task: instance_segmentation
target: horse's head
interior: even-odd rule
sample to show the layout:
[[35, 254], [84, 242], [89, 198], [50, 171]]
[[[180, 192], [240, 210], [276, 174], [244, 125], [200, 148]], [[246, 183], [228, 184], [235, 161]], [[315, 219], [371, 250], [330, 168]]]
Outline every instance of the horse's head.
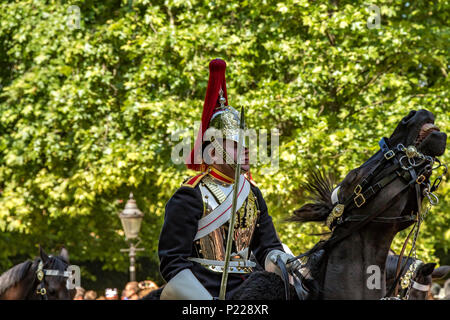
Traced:
[[[402, 265], [405, 264], [405, 267], [403, 268], [402, 277], [405, 277], [405, 275], [412, 265], [416, 264], [415, 270], [411, 279], [412, 283], [410, 283], [411, 287], [408, 299], [411, 300], [425, 300], [431, 287], [433, 279], [440, 278], [437, 276], [443, 277], [446, 275], [445, 270], [445, 266], [437, 269], [435, 269], [437, 263], [423, 263], [422, 261], [411, 258], [402, 258]], [[387, 287], [391, 287], [396, 277], [398, 263], [399, 261], [399, 256], [394, 254], [389, 254], [386, 261], [386, 279]], [[401, 296], [405, 296], [407, 290], [400, 288], [399, 292]]]
[[[444, 153], [446, 145], [446, 134], [442, 132], [434, 124], [435, 116], [427, 110], [412, 111], [405, 117], [400, 122], [389, 139], [385, 139], [385, 148], [390, 148], [384, 150], [380, 143], [381, 149], [360, 167], [351, 171], [339, 185], [339, 193], [337, 197], [340, 203], [345, 203], [344, 213], [347, 217], [363, 215], [367, 216], [376, 214], [380, 217], [391, 218], [408, 215], [414, 212], [417, 213], [424, 195], [424, 189], [429, 188], [425, 192], [430, 191], [431, 186], [429, 181], [436, 158]], [[391, 219], [392, 222], [399, 222], [395, 231], [403, 229], [413, 222]], [[358, 192], [363, 195], [358, 197]], [[372, 188], [373, 192], [368, 189]]]
[[[40, 261], [42, 261], [42, 272], [43, 277], [42, 280], [38, 281], [38, 288], [40, 289], [45, 288], [46, 297], [50, 300], [71, 300], [74, 294], [74, 290], [69, 290], [67, 287], [67, 277], [64, 275], [69, 265], [69, 257], [67, 249], [63, 248], [61, 250], [59, 256], [48, 255], [40, 246]], [[38, 296], [39, 299], [39, 294], [36, 293]]]
[[426, 155], [434, 157], [440, 156], [444, 153], [446, 145], [446, 134], [440, 131], [438, 127], [434, 125], [435, 118], [434, 114], [426, 110], [422, 109], [418, 111], [411, 111], [407, 116], [402, 119], [389, 139], [389, 142], [392, 147], [402, 144], [405, 146], [414, 145], [418, 150], [420, 152]]
[[416, 268], [415, 274], [412, 280], [412, 287], [409, 294], [409, 300], [424, 300], [427, 298], [429, 290], [431, 289], [432, 279], [432, 274], [436, 266], [436, 263], [426, 263], [421, 265]]
[[[446, 145], [446, 134], [440, 131], [438, 127], [434, 125], [434, 115], [426, 110], [410, 111], [408, 116], [404, 117], [400, 122], [389, 139], [385, 138], [380, 143], [380, 150], [359, 167], [349, 172], [337, 187], [333, 189], [331, 181], [314, 173], [312, 180], [306, 187], [316, 195], [314, 203], [309, 203], [295, 211], [291, 221], [327, 221], [328, 225], [338, 233], [343, 232], [356, 223], [361, 221], [370, 216], [376, 216], [375, 222], [388, 222], [395, 226], [394, 234], [412, 224], [412, 220], [405, 219], [413, 212], [417, 213], [425, 192], [433, 191], [429, 181], [436, 158], [444, 153]], [[384, 228], [386, 223], [375, 224]], [[395, 219], [403, 215], [404, 219]], [[335, 228], [341, 224], [342, 228]]]
[[[324, 266], [322, 257], [340, 242], [345, 253], [351, 253], [356, 244], [348, 242], [342, 245], [343, 239], [364, 239], [359, 243], [376, 258], [372, 260], [380, 266], [396, 233], [414, 223], [417, 219], [422, 206], [422, 201], [425, 196], [434, 201], [434, 193], [443, 177], [439, 177], [434, 183], [429, 182], [431, 175], [441, 164], [436, 157], [442, 155], [445, 150], [447, 136], [434, 125], [434, 115], [427, 110], [410, 111], [408, 116], [402, 119], [390, 137], [381, 139], [379, 143], [380, 149], [361, 166], [349, 172], [335, 189], [332, 181], [324, 176], [314, 173], [306, 188], [314, 194], [314, 202], [306, 204], [301, 208], [295, 211], [291, 221], [323, 221], [333, 231], [328, 239], [321, 241], [304, 255], [309, 257], [307, 266], [312, 272], [312, 277], [321, 281], [325, 281], [322, 276], [324, 269], [319, 266]], [[332, 263], [340, 268], [346, 263], [353, 263], [346, 257], [335, 255]], [[333, 283], [338, 282], [338, 272], [330, 271], [326, 281]], [[360, 293], [373, 298], [381, 291], [366, 291]], [[348, 291], [353, 286], [349, 284]], [[330, 297], [336, 297], [333, 292]]]

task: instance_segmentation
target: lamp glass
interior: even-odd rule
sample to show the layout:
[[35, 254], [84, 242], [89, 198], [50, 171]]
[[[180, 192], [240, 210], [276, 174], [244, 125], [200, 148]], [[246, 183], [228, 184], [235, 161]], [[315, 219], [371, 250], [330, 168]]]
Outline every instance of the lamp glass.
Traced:
[[124, 216], [120, 217], [125, 234], [126, 238], [129, 239], [136, 239], [138, 236], [140, 230], [141, 224], [143, 218], [139, 216], [131, 217], [122, 217]]

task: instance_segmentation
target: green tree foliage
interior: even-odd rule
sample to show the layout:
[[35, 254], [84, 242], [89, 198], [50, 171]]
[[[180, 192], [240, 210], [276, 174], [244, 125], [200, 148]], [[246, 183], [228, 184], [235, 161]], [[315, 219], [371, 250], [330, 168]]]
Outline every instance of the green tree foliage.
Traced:
[[[307, 201], [301, 185], [312, 167], [333, 173], [340, 179], [376, 152], [380, 138], [391, 134], [399, 120], [411, 110], [425, 108], [435, 113], [441, 130], [450, 132], [449, 92], [449, 2], [443, 0], [427, 1], [377, 1], [381, 16], [379, 28], [368, 28], [373, 13], [364, 1], [203, 1], [179, 0], [91, 1], [3, 1], [0, 5], [0, 190], [0, 271], [11, 266], [11, 257], [21, 254], [35, 255], [38, 242], [50, 250], [64, 243], [76, 261], [102, 260], [106, 268], [126, 271], [127, 257], [118, 251], [125, 245], [118, 215], [132, 190], [145, 217], [141, 232], [146, 256], [156, 260], [157, 244], [166, 202], [186, 177], [194, 173], [171, 161], [172, 148], [179, 142], [171, 139], [172, 133], [185, 129], [195, 138], [194, 121], [199, 121], [208, 79], [208, 62], [218, 56], [227, 61], [227, 86], [231, 106], [246, 106], [248, 125], [253, 128], [278, 129], [280, 133], [280, 170], [262, 175], [266, 165], [253, 167], [253, 175], [263, 193], [281, 239], [296, 253], [306, 250], [320, 239], [309, 234], [326, 230], [322, 225], [284, 223], [283, 219]], [[436, 250], [447, 254], [450, 244], [450, 183], [444, 182], [439, 190], [441, 201], [428, 217], [419, 239], [419, 257], [431, 261], [439, 261]], [[80, 7], [79, 29], [74, 18], [71, 5]], [[395, 239], [394, 249], [398, 250], [405, 233]], [[449, 151], [442, 159], [450, 163]]]

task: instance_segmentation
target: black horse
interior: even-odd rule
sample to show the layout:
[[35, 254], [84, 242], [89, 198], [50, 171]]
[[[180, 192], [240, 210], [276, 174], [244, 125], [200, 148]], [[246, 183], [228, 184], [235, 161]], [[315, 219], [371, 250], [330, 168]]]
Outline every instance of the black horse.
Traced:
[[[35, 258], [33, 261], [28, 260], [15, 266], [3, 273], [0, 277], [0, 300], [72, 300], [75, 294], [75, 290], [68, 290], [66, 286], [67, 277], [63, 275], [69, 265], [69, 258], [68, 251], [64, 248], [61, 249], [59, 256], [48, 256], [40, 246], [40, 257]], [[50, 275], [49, 273], [57, 274], [59, 275]]]
[[[442, 279], [450, 272], [450, 266], [445, 265], [435, 268], [437, 263], [426, 263], [410, 258], [403, 257], [402, 264], [406, 263], [406, 267], [402, 273], [402, 277], [413, 263], [417, 263], [418, 265], [412, 278], [413, 283], [409, 293], [408, 300], [423, 300], [427, 299], [430, 291], [433, 280]], [[397, 264], [400, 256], [393, 254], [389, 254], [386, 263], [386, 286], [388, 287], [392, 286], [396, 276]], [[399, 293], [402, 297], [405, 293], [405, 289], [400, 289]]]
[[[435, 117], [431, 112], [424, 110], [410, 112], [398, 125], [389, 139], [380, 140], [381, 149], [361, 166], [349, 172], [343, 181], [339, 184], [338, 203], [344, 205], [343, 211], [336, 211], [336, 202], [332, 203], [331, 197], [334, 190], [333, 181], [321, 174], [312, 174], [312, 181], [305, 186], [315, 195], [315, 202], [307, 204], [294, 212], [291, 221], [306, 222], [326, 222], [331, 213], [336, 219], [329, 220], [333, 229], [327, 240], [322, 240], [304, 255], [305, 262], [301, 277], [304, 286], [300, 289], [308, 299], [380, 299], [386, 295], [386, 274], [385, 265], [389, 250], [394, 237], [398, 232], [412, 225], [421, 207], [421, 202], [431, 187], [430, 177], [432, 173], [433, 163], [445, 150], [447, 136], [434, 125]], [[235, 294], [232, 299], [285, 299], [284, 283], [281, 278], [270, 272], [254, 272]], [[379, 267], [381, 279], [379, 288], [367, 285], [370, 276], [369, 269], [374, 266]], [[291, 285], [291, 297], [297, 297], [294, 290]], [[415, 157], [420, 156], [421, 160]]]

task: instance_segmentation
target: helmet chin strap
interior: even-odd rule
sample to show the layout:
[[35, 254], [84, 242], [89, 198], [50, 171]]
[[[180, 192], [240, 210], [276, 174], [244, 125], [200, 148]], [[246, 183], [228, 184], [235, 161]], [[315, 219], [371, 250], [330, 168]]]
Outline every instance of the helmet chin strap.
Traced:
[[[225, 162], [225, 164], [229, 165], [235, 172], [237, 165], [232, 156], [227, 152], [217, 140], [212, 137], [211, 140], [211, 142], [216, 151], [217, 152], [221, 153], [222, 157]], [[243, 174], [246, 172], [246, 171], [241, 168], [240, 173]]]

